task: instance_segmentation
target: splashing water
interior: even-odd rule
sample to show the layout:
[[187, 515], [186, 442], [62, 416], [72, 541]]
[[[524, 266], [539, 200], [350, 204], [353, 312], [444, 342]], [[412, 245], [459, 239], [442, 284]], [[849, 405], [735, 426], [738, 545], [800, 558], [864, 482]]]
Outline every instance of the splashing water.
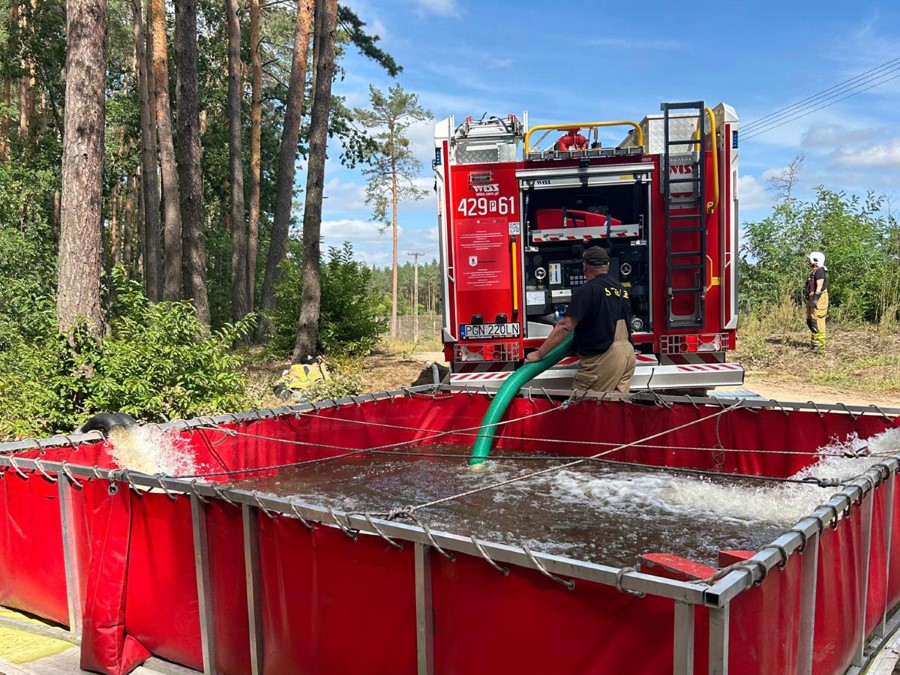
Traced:
[[[433, 527], [515, 545], [526, 543], [535, 550], [606, 564], [633, 564], [637, 554], [666, 551], [715, 566], [719, 549], [757, 550], [824, 503], [839, 488], [797, 483], [764, 483], [726, 476], [701, 477], [659, 470], [587, 463], [579, 466], [463, 497], [419, 512]], [[533, 462], [489, 461], [487, 471], [471, 472], [461, 460], [382, 458], [368, 456], [284, 470], [275, 476], [259, 477], [237, 482], [239, 487], [291, 497], [341, 510], [381, 512], [400, 506], [417, 504], [524, 475], [537, 468]], [[893, 429], [866, 440], [852, 436], [819, 449], [818, 461], [791, 477], [846, 481], [861, 474], [888, 454], [900, 452], [900, 429]], [[465, 453], [466, 447], [432, 446], [434, 451]], [[848, 457], [866, 449], [876, 456]]]
[[113, 427], [109, 432], [110, 454], [118, 467], [152, 475], [162, 473], [171, 476], [190, 475], [196, 473], [195, 459], [186, 443], [177, 433], [167, 433], [154, 426]]

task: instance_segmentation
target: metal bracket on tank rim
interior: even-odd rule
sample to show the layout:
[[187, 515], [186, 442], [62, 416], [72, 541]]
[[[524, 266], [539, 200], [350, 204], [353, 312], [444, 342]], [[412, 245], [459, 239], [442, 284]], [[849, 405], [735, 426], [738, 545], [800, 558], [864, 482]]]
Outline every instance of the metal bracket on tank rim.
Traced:
[[470, 539], [483, 559], [496, 570], [505, 576], [509, 576], [510, 572], [509, 568], [500, 565], [490, 558], [482, 546], [477, 540], [475, 534], [470, 535]]
[[334, 522], [344, 534], [354, 541], [358, 540], [359, 531], [340, 522], [339, 518], [335, 513], [333, 507], [328, 507], [328, 512]]
[[540, 573], [553, 581], [561, 584], [567, 587], [569, 591], [574, 590], [576, 583], [572, 580], [566, 580], [551, 573], [538, 561], [528, 546], [523, 543], [522, 548], [534, 566]]
[[628, 589], [624, 588], [623, 583], [624, 576], [629, 573], [638, 571], [633, 567], [625, 567], [619, 569], [616, 574], [615, 582], [615, 586], [618, 591], [640, 598], [647, 596], [645, 592]]

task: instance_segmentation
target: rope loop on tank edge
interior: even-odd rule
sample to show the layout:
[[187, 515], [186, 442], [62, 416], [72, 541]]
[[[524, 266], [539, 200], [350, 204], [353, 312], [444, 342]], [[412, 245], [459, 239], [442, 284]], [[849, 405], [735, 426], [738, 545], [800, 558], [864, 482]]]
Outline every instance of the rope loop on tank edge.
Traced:
[[300, 512], [296, 504], [289, 500], [287, 502], [296, 518], [301, 521], [302, 524], [307, 527], [310, 531], [314, 530], [315, 525], [305, 518]]
[[799, 535], [801, 539], [801, 544], [797, 547], [796, 552], [801, 555], [805, 552], [806, 546], [808, 542], [809, 536], [804, 529], [795, 527], [788, 531], [795, 533]]
[[567, 587], [570, 591], [575, 589], [575, 582], [572, 580], [567, 580], [557, 576], [548, 571], [544, 565], [536, 558], [530, 549], [527, 544], [523, 544], [522, 548], [525, 553], [534, 566], [540, 573], [553, 581], [561, 584]]
[[860, 415], [852, 411], [845, 403], [841, 402], [836, 402], [835, 406], [842, 409], [851, 417], [853, 421], [856, 421]]
[[878, 406], [874, 404], [870, 404], [869, 406], [880, 414], [884, 420], [890, 423], [895, 420], [889, 416]]
[[840, 517], [840, 513], [835, 505], [831, 504], [818, 505], [817, 509], [823, 508], [828, 510], [832, 513], [832, 518], [829, 524], [832, 529], [837, 529], [838, 525], [838, 521]]
[[618, 570], [616, 574], [615, 585], [616, 589], [620, 592], [640, 598], [645, 597], [646, 593], [642, 591], [638, 591], [624, 588], [623, 584], [625, 575], [633, 572], [637, 572], [636, 568], [632, 567], [623, 567]]
[[773, 549], [779, 552], [781, 559], [778, 564], [779, 568], [783, 570], [787, 563], [789, 558], [789, 554], [784, 546], [776, 543], [772, 543], [764, 548]]
[[825, 530], [826, 526], [825, 522], [823, 517], [813, 513], [810, 517], [816, 521], [817, 525], [818, 535], [821, 536]]
[[343, 524], [335, 513], [332, 507], [328, 507], [328, 512], [334, 522], [344, 534], [354, 541], [358, 540], [359, 531], [352, 528], [347, 525]]
[[201, 494], [200, 493], [197, 488], [198, 479], [195, 478], [190, 481], [190, 488], [192, 496], [196, 498], [199, 502], [205, 505], [211, 501], [209, 499]]
[[225, 491], [220, 486], [216, 484], [212, 484], [211, 487], [216, 496], [221, 499], [233, 506], [240, 508], [241, 506], [240, 504], [226, 495]]
[[[37, 438], [27, 438], [22, 440], [25, 442], [31, 442], [36, 450], [38, 450], [41, 454], [45, 454], [45, 449]], [[24, 451], [28, 451], [27, 447]]]
[[510, 572], [509, 568], [500, 565], [490, 558], [474, 534], [470, 535], [470, 539], [476, 548], [481, 557], [496, 570], [504, 576], [509, 576]]
[[447, 559], [452, 562], [456, 562], [456, 555], [454, 552], [444, 550], [436, 541], [429, 527], [425, 521], [420, 519], [410, 513], [409, 516], [418, 526], [422, 528], [429, 543], [437, 552]]
[[50, 475], [45, 471], [41, 465], [41, 461], [35, 458], [34, 463], [37, 470], [42, 476], [44, 478], [51, 483], [58, 483], [58, 477]]
[[265, 507], [259, 495], [255, 493], [253, 497], [257, 507], [267, 516], [273, 520], [276, 518], [276, 514]]
[[71, 471], [67, 462], [63, 461], [61, 464], [61, 470], [63, 474], [71, 485], [77, 489], [83, 489], [83, 485], [74, 475]]
[[393, 539], [384, 533], [374, 521], [371, 514], [369, 512], [361, 513], [378, 536], [379, 536], [396, 549], [401, 550], [404, 548], [404, 544]]
[[[144, 495], [144, 491], [141, 490], [133, 480], [129, 469], [125, 468], [120, 471], [120, 476], [121, 474], [123, 480], [125, 480], [129, 487], [135, 494], [137, 496], [142, 498]], [[110, 477], [112, 477], [112, 474], [116, 472], [111, 472]]]
[[17, 464], [14, 456], [10, 455], [9, 460], [10, 465], [17, 474], [24, 480], [29, 480], [30, 476], [24, 473], [21, 469]]
[[163, 478], [168, 476], [164, 473], [158, 473], [153, 475], [159, 487], [166, 495], [173, 502], [177, 501], [178, 494], [171, 492], [165, 485]]
[[78, 448], [76, 444], [70, 436], [62, 433], [61, 437], [67, 441], [73, 452], [77, 452]]
[[[751, 559], [743, 562], [740, 566], [747, 570], [750, 575], [752, 582], [754, 586], [760, 586], [765, 580], [769, 571], [765, 564], [758, 560]], [[760, 575], [759, 580], [755, 578], [754, 568], [755, 569], [759, 570]]]

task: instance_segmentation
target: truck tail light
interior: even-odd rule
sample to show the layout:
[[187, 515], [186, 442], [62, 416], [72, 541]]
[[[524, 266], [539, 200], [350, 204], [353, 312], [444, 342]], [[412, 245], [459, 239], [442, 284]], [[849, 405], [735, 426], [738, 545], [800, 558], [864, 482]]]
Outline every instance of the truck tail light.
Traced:
[[520, 360], [520, 344], [516, 342], [494, 342], [490, 343], [476, 343], [456, 344], [454, 348], [454, 361], [461, 362], [508, 362]]
[[682, 354], [704, 352], [717, 352], [726, 350], [728, 346], [728, 336], [724, 333], [717, 333], [713, 334], [671, 335], [660, 335], [660, 353], [665, 354]]

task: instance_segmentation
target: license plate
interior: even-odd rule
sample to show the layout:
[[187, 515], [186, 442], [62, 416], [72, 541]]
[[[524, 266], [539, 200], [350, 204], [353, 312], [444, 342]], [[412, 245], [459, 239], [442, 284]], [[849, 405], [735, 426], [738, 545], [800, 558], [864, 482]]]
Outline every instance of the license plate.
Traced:
[[516, 323], [489, 323], [487, 324], [462, 324], [460, 334], [462, 339], [504, 338], [516, 338], [520, 336], [520, 324]]

